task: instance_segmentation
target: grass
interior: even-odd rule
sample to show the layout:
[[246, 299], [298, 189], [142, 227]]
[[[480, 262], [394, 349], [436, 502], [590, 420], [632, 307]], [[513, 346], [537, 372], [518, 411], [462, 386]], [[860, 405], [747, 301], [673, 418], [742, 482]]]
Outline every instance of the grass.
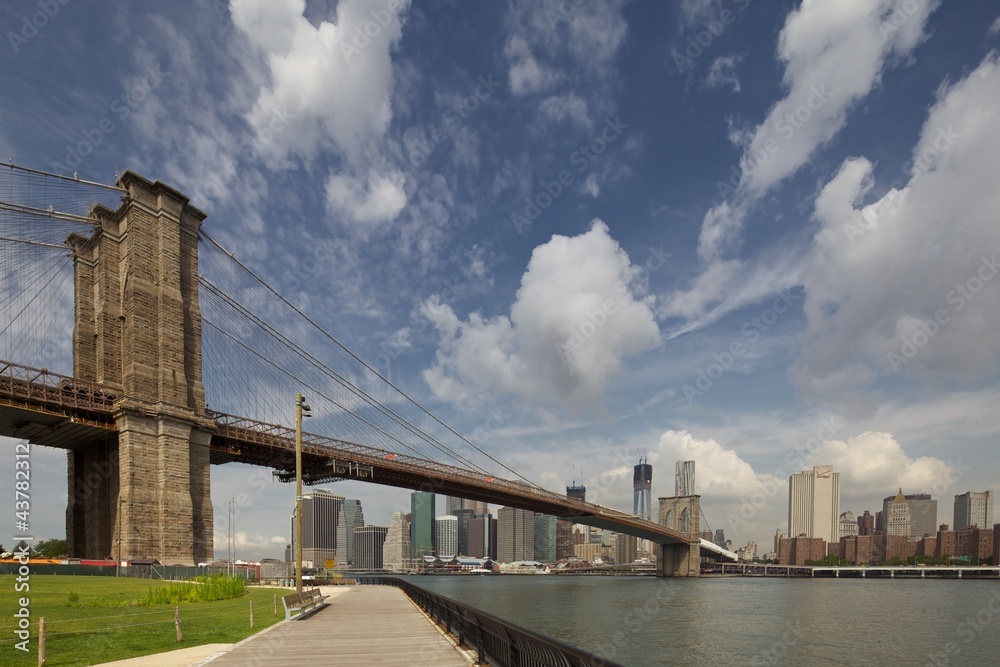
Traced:
[[[193, 590], [216, 586], [215, 594], [234, 594], [233, 584], [219, 581], [199, 584], [94, 576], [31, 575], [29, 592], [15, 592], [15, 576], [4, 575], [0, 577], [0, 666], [37, 666], [37, 642], [38, 618], [46, 618], [46, 663], [48, 667], [94, 664], [212, 643], [235, 643], [285, 618], [278, 599], [278, 619], [273, 616], [273, 596], [289, 594], [288, 590], [248, 588], [240, 597], [211, 601], [189, 601]], [[30, 597], [30, 650], [27, 654], [14, 648], [16, 619], [19, 597]], [[183, 640], [177, 643], [173, 619], [175, 606], [179, 606]], [[249, 626], [250, 600], [254, 602], [254, 629]]]

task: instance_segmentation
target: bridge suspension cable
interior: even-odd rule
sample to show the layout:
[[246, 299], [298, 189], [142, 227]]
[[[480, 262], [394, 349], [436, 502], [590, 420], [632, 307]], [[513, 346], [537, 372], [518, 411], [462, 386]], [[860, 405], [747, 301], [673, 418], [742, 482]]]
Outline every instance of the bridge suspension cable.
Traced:
[[[339, 371], [304, 350], [303, 345], [294, 343], [259, 316], [254, 314], [246, 304], [228, 296], [226, 291], [203, 275], [201, 282], [216, 297], [243, 318], [248, 319], [284, 348], [275, 354], [291, 353], [306, 363], [311, 369], [332, 380], [365, 405], [365, 410], [373, 410], [404, 431], [391, 436], [394, 442], [399, 442], [408, 435], [417, 437], [439, 453], [485, 474], [495, 474], [443, 442], [390, 405], [402, 401], [438, 427], [458, 439], [458, 444], [470, 453], [478, 453], [511, 475], [534, 487], [538, 486], [524, 476], [503, 463], [441, 420], [399, 387], [383, 376], [326, 330], [214, 239], [202, 229], [203, 239], [235, 264], [254, 283], [252, 288], [244, 287], [248, 295], [259, 297], [262, 290], [280, 302], [281, 306], [306, 324], [318, 336], [346, 355], [354, 368]], [[376, 382], [392, 394], [380, 400], [371, 394]], [[384, 424], [378, 428], [384, 434], [391, 428]], [[227, 279], [233, 280], [231, 272], [223, 272]], [[290, 376], [297, 377], [295, 373], [289, 372]]]

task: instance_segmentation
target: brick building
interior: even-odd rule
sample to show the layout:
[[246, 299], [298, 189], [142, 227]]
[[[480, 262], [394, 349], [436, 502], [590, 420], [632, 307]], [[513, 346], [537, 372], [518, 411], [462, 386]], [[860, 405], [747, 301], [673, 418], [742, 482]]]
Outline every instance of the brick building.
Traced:
[[827, 544], [822, 538], [811, 538], [801, 534], [793, 538], [782, 538], [779, 542], [779, 563], [785, 565], [804, 565], [807, 560], [814, 561], [822, 560], [826, 556]]

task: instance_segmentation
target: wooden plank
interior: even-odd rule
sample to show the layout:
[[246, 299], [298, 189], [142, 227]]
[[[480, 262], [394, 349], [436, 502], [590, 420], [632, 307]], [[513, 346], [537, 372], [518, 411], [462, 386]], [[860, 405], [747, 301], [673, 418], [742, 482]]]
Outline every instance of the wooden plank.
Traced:
[[304, 621], [285, 622], [238, 645], [227, 653], [207, 663], [207, 667], [225, 667], [250, 664], [319, 664], [350, 667], [368, 664], [389, 667], [468, 667], [469, 663], [400, 589], [384, 586], [354, 586], [322, 591], [333, 595], [326, 606]]

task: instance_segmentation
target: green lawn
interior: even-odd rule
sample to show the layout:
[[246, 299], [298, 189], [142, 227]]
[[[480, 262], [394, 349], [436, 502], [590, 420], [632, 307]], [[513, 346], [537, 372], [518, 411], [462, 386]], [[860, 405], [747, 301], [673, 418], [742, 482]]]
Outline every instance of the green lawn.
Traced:
[[[88, 606], [92, 600], [102, 599], [106, 602], [145, 598], [151, 588], [172, 585], [168, 582], [97, 576], [30, 575], [30, 592], [16, 592], [14, 575], [1, 575], [0, 580], [0, 666], [37, 665], [37, 633], [39, 616], [46, 618], [46, 665], [51, 667], [69, 665], [88, 665], [211, 643], [235, 643], [284, 618], [280, 597], [293, 591], [277, 589], [253, 589], [241, 598], [211, 602], [183, 603], [179, 605], [183, 641], [176, 642], [173, 605], [127, 606]], [[13, 614], [17, 611], [19, 597], [30, 597], [30, 653], [24, 653], [13, 646], [19, 640], [14, 633], [17, 621]], [[250, 600], [254, 601], [254, 629], [249, 626]], [[278, 619], [273, 616], [273, 597], [278, 594]], [[76, 606], [70, 606], [70, 593], [75, 593]]]

